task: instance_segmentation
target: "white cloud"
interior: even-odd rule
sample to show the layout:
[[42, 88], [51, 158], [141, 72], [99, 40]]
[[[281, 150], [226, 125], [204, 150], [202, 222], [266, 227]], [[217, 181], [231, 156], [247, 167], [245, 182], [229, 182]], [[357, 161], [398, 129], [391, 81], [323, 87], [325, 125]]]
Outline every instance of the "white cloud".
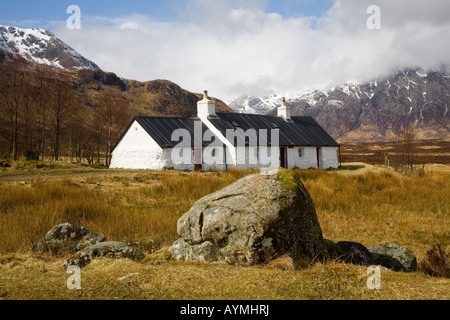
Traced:
[[[94, 17], [83, 21], [82, 31], [70, 31], [62, 26], [54, 30], [57, 36], [96, 63], [104, 70], [114, 72], [122, 77], [144, 81], [156, 79], [168, 79], [191, 91], [200, 92], [206, 89], [214, 96], [224, 99], [232, 99], [244, 93], [257, 94], [270, 89], [286, 93], [338, 84], [347, 81], [364, 80], [388, 73], [394, 69], [413, 66], [432, 68], [442, 64], [450, 65], [448, 36], [450, 32], [450, 22], [447, 17], [447, 6], [445, 1], [431, 0], [424, 2], [420, 0], [337, 0], [325, 17], [317, 18], [311, 17], [283, 18], [280, 14], [264, 12], [266, 0], [243, 1], [239, 0], [193, 0], [180, 10], [180, 19], [175, 22], [158, 22], [138, 14], [117, 19]], [[381, 7], [381, 30], [368, 30], [366, 26], [367, 15], [366, 10], [371, 3]]]

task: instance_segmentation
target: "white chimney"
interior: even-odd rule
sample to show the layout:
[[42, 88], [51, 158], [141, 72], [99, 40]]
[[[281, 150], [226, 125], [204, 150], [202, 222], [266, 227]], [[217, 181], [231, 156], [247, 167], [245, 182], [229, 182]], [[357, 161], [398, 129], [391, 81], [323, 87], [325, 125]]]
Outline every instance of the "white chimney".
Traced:
[[216, 116], [215, 109], [215, 103], [214, 101], [209, 99], [207, 91], [204, 91], [204, 95], [202, 100], [197, 102], [197, 107], [198, 117], [201, 118], [205, 117], [205, 118], [213, 116]]
[[290, 108], [286, 106], [286, 102], [285, 98], [282, 98], [282, 104], [277, 110], [277, 114], [278, 116], [283, 118], [287, 121], [291, 120], [290, 112]]

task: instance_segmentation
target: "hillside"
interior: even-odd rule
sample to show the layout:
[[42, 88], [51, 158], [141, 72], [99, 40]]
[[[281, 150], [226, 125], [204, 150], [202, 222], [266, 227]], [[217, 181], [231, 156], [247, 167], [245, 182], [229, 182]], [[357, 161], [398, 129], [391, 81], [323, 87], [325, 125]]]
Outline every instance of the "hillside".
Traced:
[[[126, 102], [127, 108], [133, 116], [179, 116], [192, 117], [197, 115], [197, 103], [203, 95], [199, 93], [192, 93], [182, 88], [178, 85], [168, 80], [155, 80], [143, 82], [121, 78], [115, 74], [99, 70], [82, 70], [74, 72], [74, 76], [76, 80], [77, 90], [81, 97], [88, 106], [94, 106], [96, 100], [101, 92], [107, 89], [112, 89], [121, 94]], [[220, 100], [213, 98], [216, 101], [218, 110], [223, 111], [234, 112], [225, 103]]]
[[[173, 82], [165, 80], [157, 80], [142, 82], [120, 78], [116, 74], [103, 71], [93, 62], [87, 59], [59, 39], [51, 32], [39, 28], [27, 29], [5, 26], [0, 26], [0, 57], [6, 61], [12, 62], [19, 56], [34, 65], [40, 64], [72, 72], [75, 80], [79, 100], [89, 106], [93, 106], [99, 92], [108, 88], [119, 90], [123, 95], [133, 115], [176, 116], [196, 116], [196, 103], [202, 95], [193, 93], [183, 89]], [[216, 99], [219, 111], [232, 111], [221, 101]], [[199, 88], [203, 90], [208, 88]]]

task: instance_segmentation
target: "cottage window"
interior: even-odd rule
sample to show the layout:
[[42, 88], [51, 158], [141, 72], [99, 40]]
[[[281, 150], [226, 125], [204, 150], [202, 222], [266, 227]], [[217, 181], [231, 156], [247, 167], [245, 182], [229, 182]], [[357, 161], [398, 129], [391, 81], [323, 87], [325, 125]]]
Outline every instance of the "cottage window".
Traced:
[[299, 158], [303, 158], [303, 153], [304, 155], [303, 148], [299, 148], [298, 150], [298, 154]]

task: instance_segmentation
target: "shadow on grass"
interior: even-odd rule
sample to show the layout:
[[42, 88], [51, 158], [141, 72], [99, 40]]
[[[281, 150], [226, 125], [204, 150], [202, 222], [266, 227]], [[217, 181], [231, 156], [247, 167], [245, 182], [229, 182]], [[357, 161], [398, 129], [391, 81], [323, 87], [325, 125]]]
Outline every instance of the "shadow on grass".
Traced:
[[342, 170], [355, 171], [361, 169], [363, 169], [367, 166], [363, 165], [342, 165], [340, 166], [339, 166], [338, 170]]

